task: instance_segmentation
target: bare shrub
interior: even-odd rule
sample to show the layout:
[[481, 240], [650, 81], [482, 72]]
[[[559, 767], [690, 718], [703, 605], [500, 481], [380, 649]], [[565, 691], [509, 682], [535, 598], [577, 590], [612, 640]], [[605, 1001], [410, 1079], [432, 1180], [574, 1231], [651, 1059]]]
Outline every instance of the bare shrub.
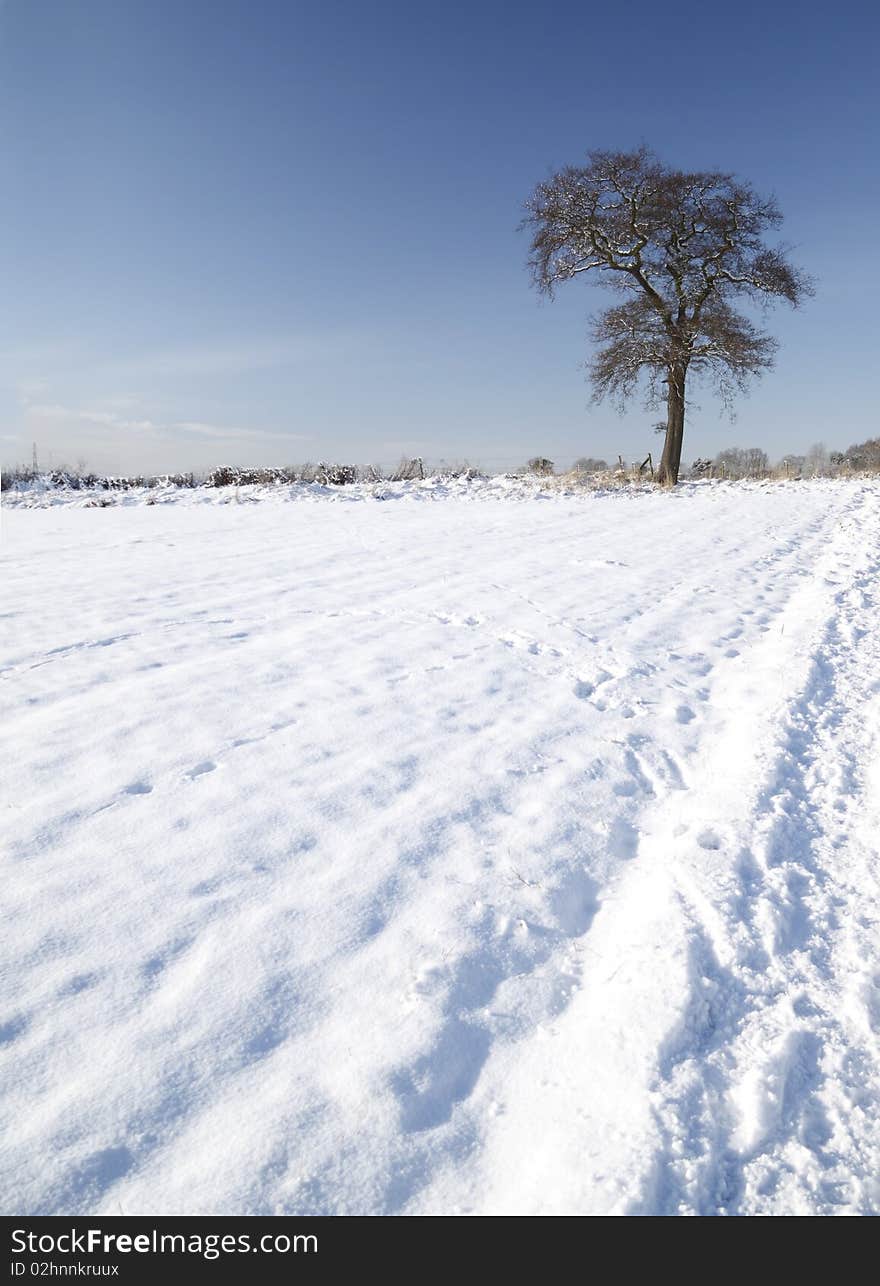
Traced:
[[219, 466], [211, 471], [208, 475], [205, 485], [209, 487], [222, 487], [234, 485], [238, 482], [238, 470], [230, 466]]
[[358, 467], [354, 465], [328, 464], [321, 462], [316, 467], [315, 481], [323, 485], [339, 486], [350, 485], [358, 481]]
[[555, 472], [555, 467], [553, 461], [544, 457], [537, 456], [528, 460], [524, 468], [524, 472], [540, 476], [552, 476]]
[[421, 457], [408, 458], [402, 457], [397, 467], [391, 475], [390, 480], [395, 482], [421, 480], [425, 477], [424, 463]]
[[428, 476], [445, 479], [461, 479], [468, 481], [489, 477], [477, 466], [472, 466], [467, 460], [459, 461], [448, 461], [442, 458], [437, 464], [426, 471]]

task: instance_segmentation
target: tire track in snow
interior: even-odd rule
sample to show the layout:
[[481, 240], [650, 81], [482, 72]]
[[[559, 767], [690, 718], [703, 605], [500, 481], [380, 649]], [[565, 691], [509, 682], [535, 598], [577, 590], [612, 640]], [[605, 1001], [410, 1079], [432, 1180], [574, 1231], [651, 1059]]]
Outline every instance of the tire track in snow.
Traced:
[[[717, 851], [719, 860], [679, 862], [676, 872], [680, 910], [687, 926], [689, 999], [681, 1022], [661, 1049], [653, 1105], [662, 1142], [635, 1210], [670, 1213], [875, 1212], [880, 1204], [880, 1050], [877, 1039], [876, 986], [869, 963], [876, 956], [879, 913], [875, 846], [858, 833], [858, 819], [872, 808], [859, 766], [878, 756], [880, 645], [873, 630], [880, 577], [880, 507], [868, 494], [843, 529], [843, 551], [830, 551], [824, 570], [827, 585], [842, 577], [831, 611], [809, 650], [807, 679], [788, 707], [764, 783], [742, 826], [728, 819], [697, 836], [704, 857]], [[724, 773], [723, 738], [717, 748], [723, 761], [703, 771]], [[847, 552], [861, 544], [861, 553], [847, 562]]]
[[[581, 944], [570, 1004], [558, 1018], [548, 1013], [519, 1048], [494, 1048], [480, 1088], [458, 1123], [472, 1158], [458, 1154], [454, 1171], [438, 1167], [431, 1185], [411, 1208], [520, 1212], [690, 1212], [735, 1209], [741, 1193], [735, 1137], [739, 1121], [728, 1051], [764, 1001], [785, 988], [785, 981], [765, 982], [769, 959], [762, 937], [747, 926], [769, 899], [759, 863], [746, 843], [768, 790], [768, 773], [786, 751], [777, 731], [793, 687], [806, 697], [825, 632], [834, 625], [841, 589], [825, 583], [838, 575], [866, 522], [877, 526], [877, 508], [869, 493], [857, 493], [842, 511], [805, 526], [799, 559], [811, 558], [830, 527], [834, 534], [806, 576], [798, 569], [795, 540], [760, 561], [777, 567], [776, 601], [785, 611], [774, 627], [750, 608], [741, 614], [742, 659], [725, 655], [723, 633], [709, 658], [669, 653], [672, 667], [653, 667], [653, 683], [689, 673], [713, 689], [708, 718], [677, 725], [696, 731], [682, 758], [649, 713], [619, 741], [635, 790], [614, 790], [629, 839], [608, 835], [624, 865], [599, 894], [599, 910]], [[815, 1079], [821, 1053], [811, 1028], [786, 1032], [777, 1069], [782, 1120], [817, 1141], [825, 1129], [818, 1113], [800, 1109], [804, 1091]], [[627, 682], [625, 675], [611, 709], [626, 718]], [[478, 1118], [487, 1105], [500, 1116], [488, 1126]], [[691, 608], [678, 627], [685, 637], [695, 618]], [[646, 638], [658, 631], [648, 618]]]

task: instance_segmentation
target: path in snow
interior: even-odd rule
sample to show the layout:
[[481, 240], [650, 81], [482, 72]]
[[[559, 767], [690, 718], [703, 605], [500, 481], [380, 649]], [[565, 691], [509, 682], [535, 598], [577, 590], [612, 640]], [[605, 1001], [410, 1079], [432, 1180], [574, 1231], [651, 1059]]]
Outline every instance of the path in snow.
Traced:
[[6, 514], [2, 739], [8, 774], [1, 1027], [7, 1210], [35, 1212], [222, 1212], [601, 1211], [715, 1213], [870, 1211], [880, 1208], [880, 976], [877, 972], [880, 678], [876, 617], [880, 552], [880, 489], [865, 484], [767, 488], [699, 487], [673, 495], [489, 502], [181, 505]]

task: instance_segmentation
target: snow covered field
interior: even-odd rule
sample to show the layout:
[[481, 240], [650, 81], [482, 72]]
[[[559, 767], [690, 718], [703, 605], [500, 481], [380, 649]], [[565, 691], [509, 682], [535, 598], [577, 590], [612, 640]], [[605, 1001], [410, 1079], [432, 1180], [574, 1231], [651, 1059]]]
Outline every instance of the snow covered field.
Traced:
[[386, 488], [384, 501], [354, 487], [334, 493], [164, 493], [161, 504], [82, 508], [83, 497], [31, 512], [4, 501], [2, 634], [3, 892], [0, 1052], [4, 1213], [391, 1213], [442, 1212], [819, 1213], [880, 1211], [880, 486], [866, 482], [769, 485], [695, 484], [669, 494], [557, 495], [487, 484]]

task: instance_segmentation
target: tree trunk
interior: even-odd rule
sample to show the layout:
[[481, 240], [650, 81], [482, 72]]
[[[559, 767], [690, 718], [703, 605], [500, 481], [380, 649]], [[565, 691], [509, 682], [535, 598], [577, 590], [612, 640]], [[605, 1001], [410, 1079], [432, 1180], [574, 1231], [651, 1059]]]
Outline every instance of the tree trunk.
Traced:
[[677, 364], [669, 368], [667, 379], [667, 426], [663, 452], [657, 475], [658, 481], [663, 484], [674, 485], [678, 482], [683, 442], [685, 402], [685, 384], [687, 369], [686, 364]]

